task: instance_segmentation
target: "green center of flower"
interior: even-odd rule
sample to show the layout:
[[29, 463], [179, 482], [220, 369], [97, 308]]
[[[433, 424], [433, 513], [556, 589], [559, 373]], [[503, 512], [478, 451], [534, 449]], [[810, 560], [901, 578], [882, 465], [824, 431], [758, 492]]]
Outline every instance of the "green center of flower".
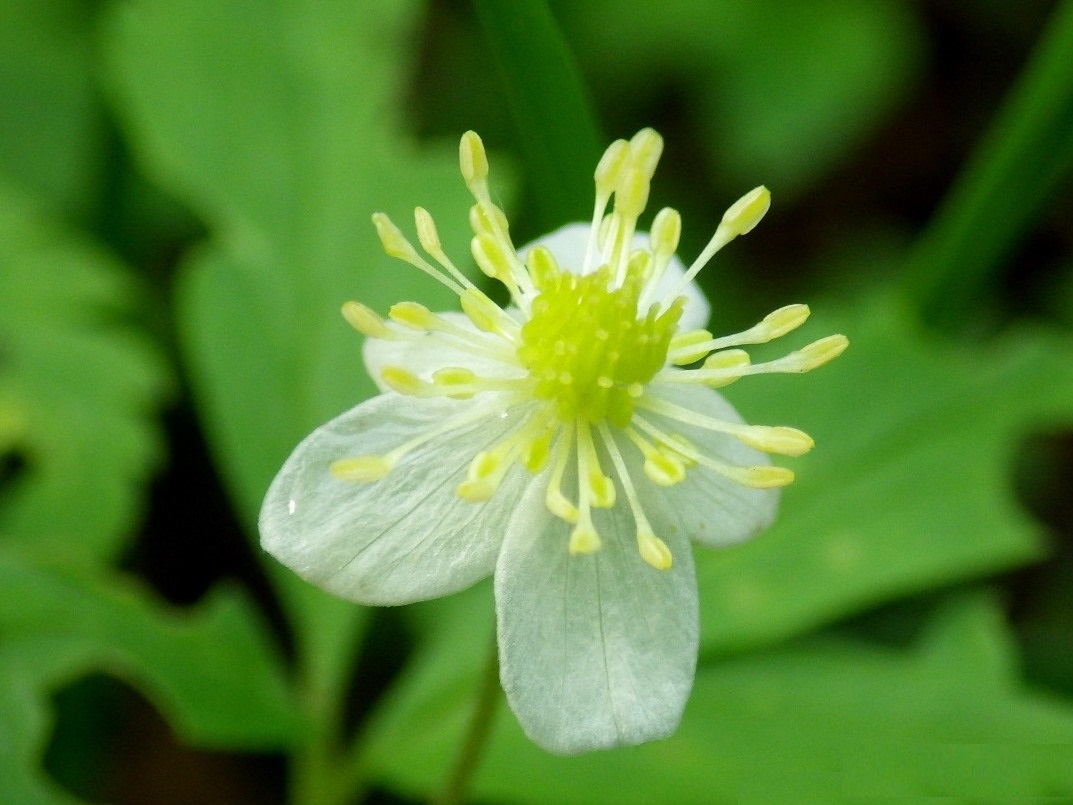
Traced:
[[565, 422], [581, 419], [594, 424], [607, 421], [621, 428], [630, 424], [636, 399], [642, 395], [645, 386], [666, 364], [669, 347], [683, 309], [679, 301], [661, 312], [655, 304], [643, 315], [638, 315], [638, 301], [643, 289], [647, 255], [639, 254], [640, 259], [632, 261], [621, 284], [614, 288], [610, 268], [605, 266], [590, 274], [580, 276], [557, 270], [542, 272], [533, 278], [539, 293], [533, 301], [529, 320], [523, 325], [517, 356], [535, 382], [535, 396], [556, 403], [559, 418]]

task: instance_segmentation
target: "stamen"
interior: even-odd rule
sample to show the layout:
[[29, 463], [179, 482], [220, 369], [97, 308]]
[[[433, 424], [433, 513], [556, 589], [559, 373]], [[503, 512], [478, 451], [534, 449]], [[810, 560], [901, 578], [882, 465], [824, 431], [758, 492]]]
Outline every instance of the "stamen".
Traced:
[[656, 215], [651, 226], [649, 238], [653, 258], [648, 279], [639, 301], [639, 309], [646, 309], [651, 301], [650, 297], [661, 280], [678, 247], [681, 233], [681, 218], [678, 212], [672, 208], [663, 208]]
[[470, 408], [458, 416], [450, 418], [383, 454], [372, 454], [338, 459], [332, 462], [329, 468], [331, 475], [339, 481], [365, 483], [377, 481], [387, 476], [402, 459], [413, 450], [449, 432], [483, 420], [503, 410], [503, 405], [500, 400], [493, 405], [483, 405]]
[[725, 433], [754, 448], [765, 452], [797, 457], [809, 451], [814, 445], [814, 441], [806, 434], [798, 429], [782, 426], [757, 426], [713, 418], [651, 395], [646, 395], [637, 402], [638, 406], [686, 424], [717, 432]]
[[432, 216], [423, 207], [416, 207], [415, 212], [415, 223], [422, 248], [442, 266], [453, 277], [463, 286], [467, 288], [475, 288], [474, 284], [454, 265], [444, 251]]
[[608, 508], [614, 504], [614, 486], [612, 481], [603, 474], [599, 467], [589, 425], [586, 421], [579, 419], [577, 425], [578, 520], [569, 538], [569, 553], [574, 554], [593, 554], [601, 547], [601, 540], [591, 518], [591, 507], [603, 505]]
[[598, 508], [612, 508], [616, 500], [616, 492], [613, 480], [602, 471], [589, 423], [580, 418], [577, 422], [578, 479], [579, 487], [589, 493], [586, 497], [591, 501], [591, 505]]
[[585, 274], [597, 267], [595, 259], [599, 245], [599, 234], [608, 202], [618, 185], [623, 171], [629, 159], [630, 151], [628, 142], [620, 139], [613, 142], [602, 155], [594, 174], [596, 191], [594, 209], [581, 273]]
[[645, 459], [644, 472], [649, 479], [658, 485], [666, 487], [673, 486], [686, 478], [686, 469], [684, 465], [674, 452], [656, 445], [647, 440], [633, 426], [623, 430], [634, 444], [638, 447]]
[[390, 256], [404, 261], [419, 269], [457, 294], [461, 294], [463, 287], [458, 282], [432, 265], [418, 254], [416, 250], [386, 214], [377, 212], [373, 214], [372, 220], [376, 228], [385, 252]]
[[468, 131], [462, 135], [459, 152], [460, 169], [467, 187], [474, 196], [479, 199], [485, 199], [489, 197], [487, 186], [487, 178], [489, 174], [489, 166], [483, 142], [476, 132]]
[[[467, 344], [471, 347], [468, 351], [487, 356], [509, 363], [516, 363], [513, 348], [497, 340], [488, 338], [458, 325], [445, 317], [431, 312], [427, 307], [415, 302], [403, 302], [393, 305], [389, 312], [389, 317], [398, 324], [423, 332], [434, 332], [446, 334], [452, 337], [452, 346], [463, 350]], [[474, 294], [464, 293], [462, 298], [472, 298]]]
[[785, 486], [793, 481], [794, 475], [791, 470], [776, 466], [760, 466], [744, 467], [732, 465], [706, 456], [684, 440], [674, 438], [640, 416], [635, 416], [634, 421], [637, 426], [655, 438], [662, 444], [677, 452], [687, 459], [710, 469], [744, 486], [755, 488], [769, 488]]
[[[696, 355], [702, 348], [707, 352], [719, 350], [729, 347], [767, 343], [794, 330], [806, 321], [810, 313], [809, 306], [802, 304], [795, 304], [782, 307], [768, 314], [763, 320], [747, 330], [734, 334], [713, 338], [704, 342], [690, 343], [689, 355], [694, 357], [689, 360], [682, 360], [676, 350], [676, 345], [672, 344], [671, 352], [669, 356], [672, 362], [679, 365], [699, 360], [703, 355]], [[704, 331], [692, 331], [698, 333]]]
[[751, 191], [736, 202], [726, 211], [714, 235], [698, 257], [671, 291], [665, 298], [665, 304], [680, 295], [687, 286], [719, 250], [736, 237], [748, 233], [757, 225], [770, 206], [770, 193], [766, 187], [760, 186]]
[[630, 507], [636, 526], [636, 533], [639, 551], [643, 559], [654, 568], [661, 570], [669, 570], [672, 564], [672, 556], [666, 544], [655, 535], [648, 519], [643, 510], [640, 500], [621, 454], [606, 423], [599, 424], [599, 430], [606, 448], [611, 458]]
[[342, 314], [347, 322], [357, 331], [369, 338], [390, 339], [395, 335], [379, 315], [369, 307], [357, 301], [347, 301], [342, 307]]
[[749, 375], [780, 373], [803, 373], [819, 367], [836, 358], [848, 347], [848, 339], [843, 335], [837, 334], [826, 337], [777, 359], [763, 363], [726, 367], [706, 362], [704, 368], [686, 371], [660, 372], [659, 379], [665, 382], [693, 382], [702, 383], [711, 387], [717, 387]]
[[559, 428], [559, 436], [555, 443], [554, 450], [554, 463], [545, 496], [545, 502], [548, 509], [555, 515], [569, 523], [576, 524], [579, 518], [578, 508], [561, 493], [561, 485], [563, 476], [572, 451], [573, 435], [573, 427], [566, 426]]

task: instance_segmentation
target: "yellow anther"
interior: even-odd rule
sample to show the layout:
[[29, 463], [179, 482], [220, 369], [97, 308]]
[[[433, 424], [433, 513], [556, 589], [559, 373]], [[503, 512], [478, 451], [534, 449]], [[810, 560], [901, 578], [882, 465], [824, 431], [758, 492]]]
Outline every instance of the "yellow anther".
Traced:
[[418, 330], [430, 330], [435, 329], [439, 318], [425, 306], [415, 302], [401, 302], [392, 306], [389, 311], [389, 317], [397, 323]]
[[474, 131], [468, 131], [461, 137], [459, 153], [460, 169], [468, 188], [477, 196], [479, 189], [483, 188], [489, 173], [489, 167], [486, 152], [481, 138]]
[[721, 470], [728, 477], [747, 487], [762, 489], [786, 486], [794, 481], [794, 473], [786, 468], [774, 466], [756, 466], [754, 467], [727, 467]]
[[597, 196], [609, 196], [618, 185], [622, 171], [626, 164], [630, 154], [629, 143], [621, 139], [613, 142], [605, 151], [598, 164], [594, 174]]
[[663, 149], [663, 138], [654, 130], [650, 128], [644, 128], [636, 133], [630, 141], [630, 159], [633, 166], [637, 168], [650, 180], [654, 174]]
[[673, 486], [686, 478], [686, 470], [684, 464], [674, 455], [666, 451], [656, 448], [648, 451], [643, 467], [646, 476], [652, 481], [658, 485], [666, 487]]
[[545, 498], [545, 504], [551, 513], [569, 523], [577, 523], [579, 516], [579, 512], [576, 506], [566, 498], [558, 487], [548, 486]]
[[421, 258], [411, 244], [386, 214], [378, 212], [373, 214], [372, 219], [385, 252], [388, 255], [411, 263], [420, 262]]
[[653, 253], [660, 258], [667, 259], [676, 252], [679, 243], [681, 232], [681, 216], [674, 208], [663, 208], [658, 212], [653, 221], [650, 233], [650, 242]]
[[444, 367], [433, 372], [431, 377], [434, 384], [441, 386], [462, 385], [470, 384], [476, 381], [477, 377], [474, 372], [469, 369], [462, 367]]
[[601, 472], [593, 471], [588, 474], [588, 491], [591, 496], [591, 505], [596, 508], [612, 508], [615, 504], [617, 498], [615, 485], [612, 479]]
[[536, 246], [527, 253], [526, 264], [535, 287], [539, 289], [546, 287], [562, 273], [552, 253], [545, 246]]
[[638, 533], [638, 545], [640, 554], [646, 563], [659, 570], [669, 570], [673, 562], [672, 554], [667, 546], [660, 538], [649, 532]]
[[400, 394], [411, 396], [422, 395], [427, 389], [427, 384], [412, 373], [400, 367], [386, 366], [381, 369], [381, 377], [385, 385]]
[[505, 468], [505, 459], [493, 451], [481, 451], [472, 459], [467, 472], [467, 478], [457, 488], [457, 494], [464, 500], [468, 502], [484, 502], [491, 498], [497, 489]]
[[746, 426], [736, 436], [742, 442], [761, 451], [794, 457], [802, 455], [812, 449], [814, 445], [814, 440], [802, 431], [794, 428], [782, 426]]
[[839, 356], [848, 347], [849, 341], [844, 335], [836, 334], [821, 339], [781, 359], [778, 363], [787, 362], [784, 371], [799, 372], [806, 372], [821, 366]]
[[600, 548], [602, 543], [598, 533], [589, 519], [577, 524], [570, 534], [569, 543], [569, 554], [574, 555], [590, 555], [596, 553]]
[[419, 241], [427, 253], [434, 256], [442, 252], [442, 247], [434, 220], [429, 212], [421, 207], [416, 207], [415, 212], [415, 223]]
[[706, 330], [698, 329], [677, 334], [672, 338], [669, 350], [673, 365], [687, 365], [703, 358], [711, 351], [707, 345], [712, 339], [712, 334]]
[[376, 455], [342, 458], [331, 463], [329, 470], [331, 475], [338, 480], [348, 482], [368, 483], [380, 480], [388, 475], [393, 468], [394, 463], [384, 456]]
[[489, 234], [498, 237], [505, 236], [509, 229], [509, 223], [504, 212], [500, 208], [488, 201], [481, 201], [470, 208], [469, 216], [471, 228], [476, 235]]
[[755, 341], [750, 343], [763, 343], [785, 335], [798, 327], [806, 321], [810, 314], [810, 308], [804, 304], [791, 304], [778, 309], [768, 314], [760, 323], [757, 328], [765, 338], [765, 341]]
[[393, 335], [381, 317], [370, 308], [360, 302], [348, 301], [342, 307], [341, 312], [348, 324], [367, 337], [376, 338], [388, 338]]
[[522, 463], [530, 473], [537, 474], [547, 463], [551, 454], [551, 447], [554, 431], [549, 429], [543, 434], [529, 442], [526, 446], [522, 458]]
[[703, 369], [710, 370], [738, 369], [749, 365], [751, 360], [747, 352], [740, 349], [729, 349], [714, 353], [707, 358], [703, 365]]
[[615, 211], [630, 221], [636, 221], [643, 211], [647, 203], [650, 186], [650, 177], [639, 168], [632, 165], [624, 171], [616, 191], [615, 202]]
[[489, 277], [503, 281], [511, 281], [511, 267], [507, 256], [503, 249], [499, 240], [486, 232], [471, 239], [471, 252], [480, 269]]
[[471, 390], [465, 391], [453, 391], [451, 387], [469, 386], [477, 382], [478, 378], [471, 370], [460, 367], [444, 367], [433, 372], [431, 377], [434, 385], [445, 390], [448, 396], [454, 399], [469, 399], [473, 397], [475, 392]]
[[721, 226], [725, 226], [732, 232], [731, 237], [743, 235], [751, 231], [762, 219], [770, 207], [770, 193], [766, 187], [759, 186], [742, 197], [727, 210], [722, 219]]
[[505, 315], [499, 307], [482, 292], [474, 288], [468, 288], [459, 296], [462, 310], [475, 327], [484, 332], [501, 332], [501, 325]]

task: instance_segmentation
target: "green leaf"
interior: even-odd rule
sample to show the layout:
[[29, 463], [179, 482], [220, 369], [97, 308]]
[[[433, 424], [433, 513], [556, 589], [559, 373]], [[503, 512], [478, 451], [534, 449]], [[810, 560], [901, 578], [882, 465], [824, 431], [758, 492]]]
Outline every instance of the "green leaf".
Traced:
[[539, 231], [552, 231], [570, 220], [587, 220], [592, 211], [592, 174], [604, 146], [596, 119], [573, 57], [545, 0], [476, 0], [475, 5], [482, 27], [486, 44], [496, 63], [505, 88], [505, 94], [514, 119], [518, 142], [522, 151], [537, 213]]
[[0, 172], [8, 181], [48, 202], [50, 208], [85, 214], [93, 202], [100, 178], [105, 131], [94, 85], [92, 35], [93, 7], [83, 0], [1, 0], [0, 5], [0, 81], [4, 88], [4, 99], [0, 106]]
[[[1073, 795], [1073, 706], [1021, 689], [1013, 673], [1013, 649], [999, 610], [989, 596], [973, 594], [951, 599], [933, 618], [923, 638], [911, 649], [897, 650], [823, 634], [780, 648], [722, 660], [701, 667], [680, 731], [668, 741], [572, 758], [550, 756], [527, 742], [507, 708], [501, 710], [486, 758], [476, 778], [474, 796], [488, 801], [585, 803], [712, 802], [844, 802], [867, 796], [1039, 797]], [[452, 604], [437, 601], [438, 631], [381, 721], [369, 757], [386, 782], [409, 796], [421, 797], [437, 786], [459, 740], [476, 688], [487, 599], [467, 593]], [[467, 628], [477, 618], [480, 628]]]
[[55, 801], [45, 796], [51, 788], [37, 770], [50, 723], [48, 696], [55, 689], [91, 671], [106, 671], [142, 691], [160, 710], [183, 739], [200, 746], [264, 750], [293, 744], [305, 729], [287, 694], [279, 661], [272, 651], [265, 629], [248, 601], [234, 589], [220, 589], [192, 611], [176, 611], [165, 607], [119, 573], [6, 549], [0, 551], [0, 720], [6, 725], [0, 746], [0, 800], [7, 802]]
[[786, 637], [890, 599], [1021, 565], [1042, 556], [1041, 530], [1014, 498], [1011, 463], [1020, 440], [1033, 431], [1073, 421], [1073, 343], [1067, 335], [1045, 330], [1019, 330], [971, 348], [953, 345], [922, 330], [886, 295], [860, 300], [840, 311], [818, 302], [816, 319], [792, 345], [832, 332], [845, 332], [851, 340], [848, 351], [831, 364], [806, 375], [748, 378], [724, 393], [749, 422], [800, 426], [816, 439], [816, 449], [802, 458], [782, 461], [796, 470], [797, 480], [785, 490], [778, 520], [767, 533], [747, 544], [724, 551], [696, 550], [702, 607], [702, 647], [709, 652], [733, 651]]
[[782, 200], [801, 193], [809, 184], [830, 171], [898, 108], [919, 69], [923, 35], [909, 5], [897, 0], [822, 0], [805, 4], [771, 0], [672, 0], [659, 3], [620, 4], [606, 0], [580, 4], [558, 3], [566, 29], [596, 93], [607, 106], [625, 106], [649, 114], [665, 105], [668, 84], [686, 93], [685, 107], [699, 114], [706, 130], [705, 144], [721, 183], [729, 182], [745, 190], [763, 181]]
[[160, 457], [160, 436], [153, 415], [170, 380], [155, 346], [125, 320], [136, 309], [139, 290], [122, 266], [104, 252], [55, 223], [20, 196], [0, 186], [0, 344], [0, 453], [22, 458], [23, 469], [6, 483], [0, 509], [0, 532], [5, 539], [26, 542], [62, 540], [64, 550], [105, 557], [114, 555], [123, 545], [141, 512], [143, 486]]
[[[126, 114], [126, 129], [145, 168], [207, 221], [213, 237], [183, 263], [178, 290], [181, 336], [204, 426], [239, 510], [252, 536], [263, 493], [289, 452], [312, 428], [361, 401], [374, 390], [361, 362], [361, 340], [338, 314], [343, 301], [356, 298], [381, 312], [402, 299], [418, 299], [434, 309], [458, 305], [447, 291], [422, 273], [386, 257], [369, 219], [373, 211], [386, 211], [409, 232], [413, 206], [420, 203], [436, 215], [446, 251], [460, 257], [466, 253], [469, 198], [458, 170], [455, 143], [419, 146], [400, 134], [402, 116], [398, 107], [419, 6], [416, 2], [358, 3], [340, 0], [312, 3], [248, 0], [145, 0], [116, 5], [105, 26], [110, 80]], [[269, 567], [292, 617], [310, 680], [316, 680], [326, 718], [341, 698], [363, 611], [320, 592], [272, 562]], [[501, 172], [493, 178], [494, 194], [505, 195]]]
[[907, 289], [928, 319], [953, 329], [991, 289], [1005, 259], [1073, 168], [1073, 58], [1073, 2], [1059, 2], [1027, 65], [988, 132], [919, 241], [905, 276]]

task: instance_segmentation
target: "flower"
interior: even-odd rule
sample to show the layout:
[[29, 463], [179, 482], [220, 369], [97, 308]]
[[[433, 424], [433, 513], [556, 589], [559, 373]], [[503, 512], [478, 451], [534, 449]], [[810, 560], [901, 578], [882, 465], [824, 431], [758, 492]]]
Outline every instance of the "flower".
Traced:
[[764, 343], [797, 328], [810, 314], [807, 305], [783, 306], [746, 331], [716, 338], [706, 330], [707, 304], [691, 282], [719, 248], [755, 227], [769, 207], [769, 192], [759, 186], [728, 209], [707, 247], [686, 271], [675, 256], [682, 222], [673, 208], [658, 212], [647, 235], [636, 230], [663, 143], [656, 131], [646, 129], [607, 148], [595, 171], [596, 198], [591, 225], [572, 224], [520, 251], [513, 247], [504, 213], [491, 201], [486, 154], [479, 136], [469, 131], [460, 140], [460, 170], [476, 202], [470, 211], [472, 257], [483, 272], [504, 285], [512, 303], [504, 310], [465, 276], [445, 254], [430, 214], [418, 207], [414, 219], [424, 258], [383, 213], [372, 216], [386, 252], [425, 272], [458, 295], [463, 313], [436, 314], [414, 302], [393, 305], [387, 321], [356, 301], [343, 306], [343, 315], [365, 337], [365, 364], [383, 392], [317, 429], [297, 447], [270, 486], [259, 519], [263, 547], [296, 573], [335, 594], [369, 606], [402, 604], [455, 593], [494, 572], [501, 682], [512, 708], [530, 739], [553, 752], [572, 753], [663, 738], [675, 730], [692, 686], [698, 648], [698, 603], [689, 539], [716, 547], [758, 535], [774, 518], [779, 488], [794, 479], [791, 470], [769, 464], [767, 453], [798, 457], [814, 445], [799, 429], [747, 425], [715, 389], [752, 374], [808, 371], [839, 355], [849, 343], [842, 334], [827, 337], [770, 362], [752, 363], [742, 346]]

